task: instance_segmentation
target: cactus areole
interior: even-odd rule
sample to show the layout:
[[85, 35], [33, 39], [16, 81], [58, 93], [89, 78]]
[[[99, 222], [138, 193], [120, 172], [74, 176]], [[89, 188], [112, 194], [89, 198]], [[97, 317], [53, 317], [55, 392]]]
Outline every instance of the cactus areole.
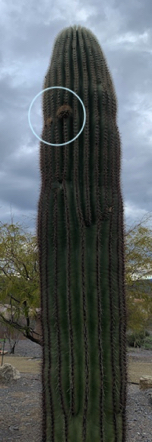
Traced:
[[[80, 136], [73, 142], [65, 144], [74, 138], [83, 125], [83, 111], [80, 101], [71, 92], [61, 89], [47, 90], [43, 95], [43, 112], [44, 122], [41, 139], [57, 146], [50, 146], [41, 141], [40, 149], [41, 188], [38, 206], [37, 231], [38, 240], [41, 302], [41, 318], [43, 343], [42, 372], [42, 442], [126, 442], [126, 403], [127, 381], [126, 346], [126, 320], [124, 242], [124, 216], [120, 180], [121, 143], [116, 120], [117, 116], [117, 106], [114, 88], [104, 55], [95, 36], [87, 28], [72, 26], [61, 31], [56, 38], [50, 65], [46, 74], [43, 89], [55, 86], [61, 86], [74, 91], [83, 102], [86, 110], [86, 123]], [[65, 142], [64, 146], [57, 145]]]

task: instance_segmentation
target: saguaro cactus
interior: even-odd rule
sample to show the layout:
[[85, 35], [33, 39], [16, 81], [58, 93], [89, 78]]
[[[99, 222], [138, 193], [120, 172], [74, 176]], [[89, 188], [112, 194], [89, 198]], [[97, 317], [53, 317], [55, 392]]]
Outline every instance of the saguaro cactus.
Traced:
[[[43, 89], [55, 86], [62, 86], [75, 92], [83, 101], [86, 111], [86, 123], [82, 132], [73, 143], [65, 144], [77, 135], [83, 125], [83, 109], [81, 103], [71, 92], [60, 89], [52, 89], [43, 93], [43, 106], [44, 124], [42, 134], [43, 141], [57, 145], [51, 146], [41, 142], [40, 149], [41, 188], [38, 206], [37, 235], [38, 235], [43, 349], [42, 377], [43, 415], [42, 442], [126, 442], [126, 396], [127, 378], [126, 355], [126, 311], [124, 273], [124, 239], [123, 206], [120, 182], [120, 159], [121, 153], [119, 133], [116, 120], [117, 108], [115, 92], [103, 53], [95, 36], [87, 28], [74, 26], [65, 29], [57, 36], [50, 64], [45, 79]], [[57, 146], [62, 143], [66, 145]]]

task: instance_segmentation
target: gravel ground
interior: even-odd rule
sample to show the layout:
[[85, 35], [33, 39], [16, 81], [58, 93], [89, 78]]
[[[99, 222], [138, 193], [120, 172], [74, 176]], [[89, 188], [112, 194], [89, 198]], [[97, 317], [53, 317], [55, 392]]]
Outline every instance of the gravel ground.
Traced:
[[[42, 347], [39, 345], [27, 339], [25, 340], [21, 340], [16, 344], [15, 349], [14, 355], [23, 357], [40, 358], [42, 357]], [[10, 352], [10, 346], [8, 341], [6, 341], [5, 344], [5, 350]]]
[[[41, 383], [41, 378], [40, 374], [35, 376], [33, 375], [21, 373], [21, 378], [10, 386], [9, 385], [4, 388], [0, 388], [1, 399], [0, 414], [0, 418], [1, 422], [0, 427], [0, 441], [5, 442], [16, 442], [16, 440], [23, 442], [41, 442], [41, 392], [42, 388]], [[152, 400], [150, 396], [150, 390], [143, 391], [139, 389], [139, 385], [128, 383], [127, 388], [127, 436], [126, 442], [152, 442]], [[33, 343], [28, 340], [24, 340], [17, 343], [15, 349], [15, 355], [33, 358], [41, 358], [42, 354], [42, 348], [37, 344]], [[152, 361], [152, 351], [142, 350], [141, 349], [135, 350], [131, 349], [128, 353], [128, 355], [132, 355], [138, 363], [138, 358], [142, 358], [146, 361]], [[4, 350], [10, 350], [9, 345], [7, 342]]]

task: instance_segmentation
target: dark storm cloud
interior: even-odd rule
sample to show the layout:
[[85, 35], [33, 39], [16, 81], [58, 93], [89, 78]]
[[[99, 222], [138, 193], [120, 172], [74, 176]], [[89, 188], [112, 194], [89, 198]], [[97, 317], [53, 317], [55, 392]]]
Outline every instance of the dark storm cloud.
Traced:
[[151, 0], [146, 0], [145, 2], [142, 0], [136, 0], [127, 2], [123, 2], [120, 0], [115, 0], [114, 5], [114, 7], [118, 9], [124, 21], [125, 30], [142, 33], [146, 28], [146, 30], [150, 29], [151, 31], [152, 19], [152, 4]]

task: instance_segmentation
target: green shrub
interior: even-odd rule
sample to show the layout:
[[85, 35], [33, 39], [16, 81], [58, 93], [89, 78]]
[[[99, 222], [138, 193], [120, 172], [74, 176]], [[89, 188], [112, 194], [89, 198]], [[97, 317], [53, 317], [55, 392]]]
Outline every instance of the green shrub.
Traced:
[[146, 331], [142, 331], [134, 333], [128, 334], [127, 339], [127, 344], [129, 347], [133, 347], [135, 348], [139, 347], [139, 348], [143, 346], [147, 338], [151, 339], [152, 342], [152, 338], [149, 338], [150, 334], [147, 330]]
[[152, 336], [148, 336], [144, 339], [143, 344], [143, 348], [148, 350], [152, 350]]

